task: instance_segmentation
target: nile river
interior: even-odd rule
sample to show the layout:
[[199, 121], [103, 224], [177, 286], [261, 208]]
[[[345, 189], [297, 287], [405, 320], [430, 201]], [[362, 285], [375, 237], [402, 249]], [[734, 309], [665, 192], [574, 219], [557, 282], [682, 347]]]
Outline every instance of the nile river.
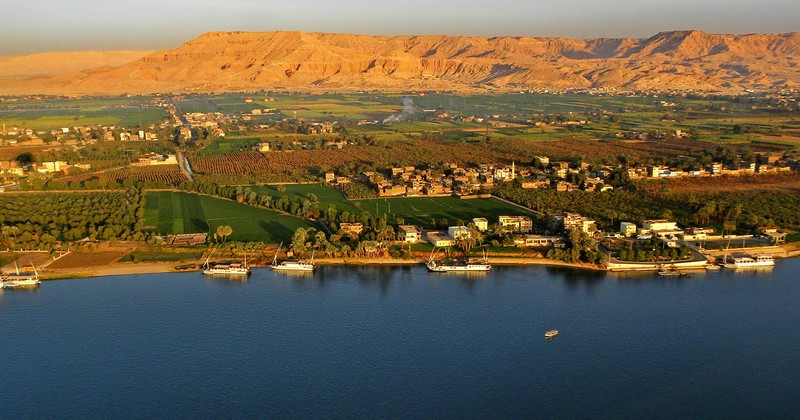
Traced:
[[[714, 272], [679, 278], [661, 278], [655, 275], [622, 276], [540, 267], [495, 267], [489, 275], [467, 276], [428, 273], [422, 266], [399, 268], [324, 267], [311, 277], [293, 277], [258, 268], [247, 281], [208, 278], [199, 273], [129, 276], [45, 282], [36, 290], [0, 290], [0, 418], [161, 417], [199, 418], [285, 417], [540, 418], [650, 418], [654, 417], [795, 418], [800, 414], [800, 280], [800, 259], [781, 261], [771, 272]], [[562, 332], [555, 340], [544, 340], [543, 333], [554, 328]]]

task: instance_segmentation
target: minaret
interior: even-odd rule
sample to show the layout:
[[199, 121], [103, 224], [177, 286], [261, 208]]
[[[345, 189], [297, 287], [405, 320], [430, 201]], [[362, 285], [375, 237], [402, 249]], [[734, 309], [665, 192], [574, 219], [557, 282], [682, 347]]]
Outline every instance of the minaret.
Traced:
[[516, 162], [512, 161], [511, 175], [511, 179], [513, 180], [516, 179], [515, 172], [515, 163]]

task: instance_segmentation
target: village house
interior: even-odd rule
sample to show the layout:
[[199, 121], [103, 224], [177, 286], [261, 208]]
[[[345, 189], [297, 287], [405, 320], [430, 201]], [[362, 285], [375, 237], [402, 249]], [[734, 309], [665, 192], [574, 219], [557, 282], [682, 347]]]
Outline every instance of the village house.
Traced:
[[327, 149], [341, 149], [348, 144], [347, 143], [346, 141], [326, 141], [323, 146]]
[[343, 232], [351, 236], [355, 235], [356, 236], [360, 235], [363, 231], [363, 223], [358, 222], [356, 223], [348, 223], [342, 222], [344, 223], [340, 223], [340, 227]]
[[567, 231], [572, 229], [576, 229], [590, 234], [594, 230], [596, 230], [595, 221], [579, 214], [573, 213], [566, 213], [562, 215], [555, 215], [551, 216], [551, 227], [555, 230], [560, 230]]
[[619, 232], [626, 237], [630, 237], [636, 234], [637, 226], [635, 223], [629, 222], [621, 222]]
[[173, 165], [178, 164], [177, 158], [175, 154], [163, 154], [151, 153], [145, 157], [138, 159], [138, 161], [130, 164], [133, 166], [141, 166], [164, 165]]
[[564, 192], [575, 191], [580, 189], [579, 186], [573, 183], [568, 182], [564, 181], [560, 181], [555, 184], [556, 191], [560, 192]]
[[474, 218], [473, 217], [472, 222], [480, 232], [482, 232], [488, 230], [488, 220], [485, 218]]
[[521, 238], [521, 245], [526, 247], [539, 248], [549, 247], [560, 248], [565, 248], [566, 244], [564, 238], [560, 236], [536, 235], [529, 234], [525, 235]]
[[448, 236], [454, 239], [454, 240], [458, 240], [469, 239], [470, 235], [470, 231], [468, 227], [464, 226], [449, 226], [448, 229]]
[[777, 228], [770, 227], [759, 228], [759, 232], [763, 235], [767, 236], [771, 239], [773, 244], [777, 245], [785, 242], [787, 234], [783, 232], [779, 232]]
[[384, 185], [379, 184], [378, 193], [379, 196], [384, 197], [402, 196], [407, 194], [408, 188], [404, 185], [389, 185], [385, 183], [381, 183]]
[[60, 161], [49, 161], [47, 162], [42, 162], [41, 166], [37, 168], [37, 171], [41, 173], [55, 173], [65, 171], [69, 168], [68, 162]]
[[454, 245], [454, 240], [450, 237], [444, 232], [428, 232], [427, 235], [428, 242], [430, 242], [433, 246], [438, 247], [449, 247]]
[[527, 180], [522, 182], [521, 184], [521, 188], [526, 189], [538, 189], [543, 188], [541, 189], [547, 188], [550, 184], [550, 182], [546, 180], [539, 180], [533, 179], [535, 180]]
[[515, 233], [528, 233], [532, 231], [533, 225], [531, 218], [527, 216], [499, 216], [498, 220], [498, 224], [502, 227], [507, 229]]
[[709, 239], [715, 232], [714, 228], [688, 228], [678, 237], [685, 241], [704, 241]]
[[7, 176], [24, 176], [25, 174], [24, 168], [16, 161], [0, 161], [0, 174]]
[[642, 225], [642, 227], [636, 232], [640, 235], [654, 235], [658, 237], [667, 237], [676, 236], [684, 233], [683, 230], [677, 228], [677, 223], [669, 221], [665, 219], [655, 219], [651, 220], [645, 220]]
[[419, 227], [415, 225], [399, 225], [398, 227], [400, 231], [400, 240], [409, 243], [418, 243], [421, 239], [422, 233]]
[[208, 233], [195, 233], [193, 234], [183, 234], [169, 235], [167, 238], [167, 243], [174, 245], [198, 245], [206, 243], [208, 238]]

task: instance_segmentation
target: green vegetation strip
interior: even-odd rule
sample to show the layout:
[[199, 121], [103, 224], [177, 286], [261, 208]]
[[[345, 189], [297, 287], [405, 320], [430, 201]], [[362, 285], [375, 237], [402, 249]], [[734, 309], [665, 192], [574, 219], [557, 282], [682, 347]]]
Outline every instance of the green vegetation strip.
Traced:
[[253, 207], [227, 200], [194, 194], [178, 192], [161, 191], [147, 193], [147, 203], [145, 207], [145, 226], [156, 227], [157, 232], [164, 234], [199, 233], [207, 232], [213, 234], [219, 226], [231, 226], [234, 232], [227, 240], [244, 241], [258, 241], [268, 243], [288, 242], [296, 229], [300, 227], [305, 228], [312, 227], [311, 223], [292, 216]]

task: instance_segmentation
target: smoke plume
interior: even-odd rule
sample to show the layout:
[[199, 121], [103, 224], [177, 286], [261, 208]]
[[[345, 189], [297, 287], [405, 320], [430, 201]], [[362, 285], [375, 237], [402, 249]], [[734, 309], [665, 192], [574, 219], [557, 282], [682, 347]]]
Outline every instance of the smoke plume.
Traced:
[[383, 120], [383, 123], [389, 123], [402, 121], [406, 119], [415, 113], [415, 107], [414, 103], [412, 99], [408, 97], [404, 97], [402, 100], [403, 108], [402, 112], [399, 114], [395, 114], [388, 117]]

